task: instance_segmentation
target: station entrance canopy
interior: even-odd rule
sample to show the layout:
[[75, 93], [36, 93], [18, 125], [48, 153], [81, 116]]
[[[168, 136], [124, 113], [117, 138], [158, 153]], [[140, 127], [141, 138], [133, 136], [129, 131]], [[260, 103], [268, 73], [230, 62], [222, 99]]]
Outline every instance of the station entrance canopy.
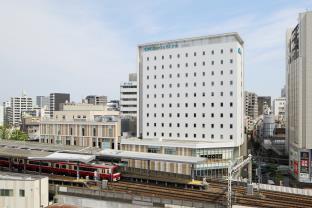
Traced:
[[198, 157], [187, 156], [173, 155], [166, 154], [150, 153], [142, 152], [126, 151], [118, 150], [106, 149], [97, 153], [98, 156], [101, 156], [115, 158], [128, 159], [141, 160], [158, 161], [171, 162], [182, 163], [195, 164], [200, 163], [206, 161], [206, 158]]

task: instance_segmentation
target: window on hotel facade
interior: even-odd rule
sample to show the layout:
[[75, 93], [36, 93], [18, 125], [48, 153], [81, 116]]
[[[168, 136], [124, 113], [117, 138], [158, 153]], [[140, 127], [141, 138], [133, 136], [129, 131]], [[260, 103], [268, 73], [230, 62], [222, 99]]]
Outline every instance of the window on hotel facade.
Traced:
[[147, 57], [147, 61], [149, 61], [149, 57]]
[[85, 130], [86, 129], [82, 128], [82, 136], [85, 136]]

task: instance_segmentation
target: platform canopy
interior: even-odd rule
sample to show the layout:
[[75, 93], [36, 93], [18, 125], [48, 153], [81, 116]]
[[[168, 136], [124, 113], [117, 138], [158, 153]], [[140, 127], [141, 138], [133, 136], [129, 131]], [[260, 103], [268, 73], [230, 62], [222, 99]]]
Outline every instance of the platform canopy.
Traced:
[[63, 161], [80, 162], [87, 163], [95, 159], [95, 155], [76, 154], [64, 153], [63, 153], [56, 152], [47, 156], [41, 157], [28, 157], [28, 159], [33, 160], [37, 160], [54, 161]]
[[128, 159], [143, 160], [158, 161], [171, 162], [182, 163], [195, 164], [203, 162], [207, 159], [206, 158], [198, 157], [187, 156], [173, 155], [166, 154], [152, 153], [141, 152], [127, 151], [107, 149], [100, 151], [97, 155], [97, 156], [101, 156], [115, 158]]

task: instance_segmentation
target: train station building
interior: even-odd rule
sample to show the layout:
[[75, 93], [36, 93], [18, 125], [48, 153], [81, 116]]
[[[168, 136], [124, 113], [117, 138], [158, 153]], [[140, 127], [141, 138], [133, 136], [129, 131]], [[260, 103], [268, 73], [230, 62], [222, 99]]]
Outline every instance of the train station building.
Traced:
[[77, 104], [73, 103], [67, 103], [62, 106], [62, 110], [54, 112], [53, 118], [42, 119], [40, 123], [40, 142], [44, 143], [55, 144], [70, 145], [75, 146], [117, 149], [120, 135], [120, 123], [119, 112], [113, 111], [108, 111], [106, 106], [102, 105], [95, 105], [84, 103]]

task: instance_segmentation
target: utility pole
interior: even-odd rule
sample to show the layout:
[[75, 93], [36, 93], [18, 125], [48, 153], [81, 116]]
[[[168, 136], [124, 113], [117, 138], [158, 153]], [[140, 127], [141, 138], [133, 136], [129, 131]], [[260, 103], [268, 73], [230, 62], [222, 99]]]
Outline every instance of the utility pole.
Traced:
[[248, 179], [249, 177], [248, 183], [249, 187], [252, 183], [252, 156], [250, 153], [247, 158], [241, 162], [234, 166], [233, 167], [231, 161], [228, 168], [228, 191], [227, 204], [228, 208], [231, 208], [232, 206], [232, 178], [233, 174], [237, 172], [246, 165], [248, 164]]

